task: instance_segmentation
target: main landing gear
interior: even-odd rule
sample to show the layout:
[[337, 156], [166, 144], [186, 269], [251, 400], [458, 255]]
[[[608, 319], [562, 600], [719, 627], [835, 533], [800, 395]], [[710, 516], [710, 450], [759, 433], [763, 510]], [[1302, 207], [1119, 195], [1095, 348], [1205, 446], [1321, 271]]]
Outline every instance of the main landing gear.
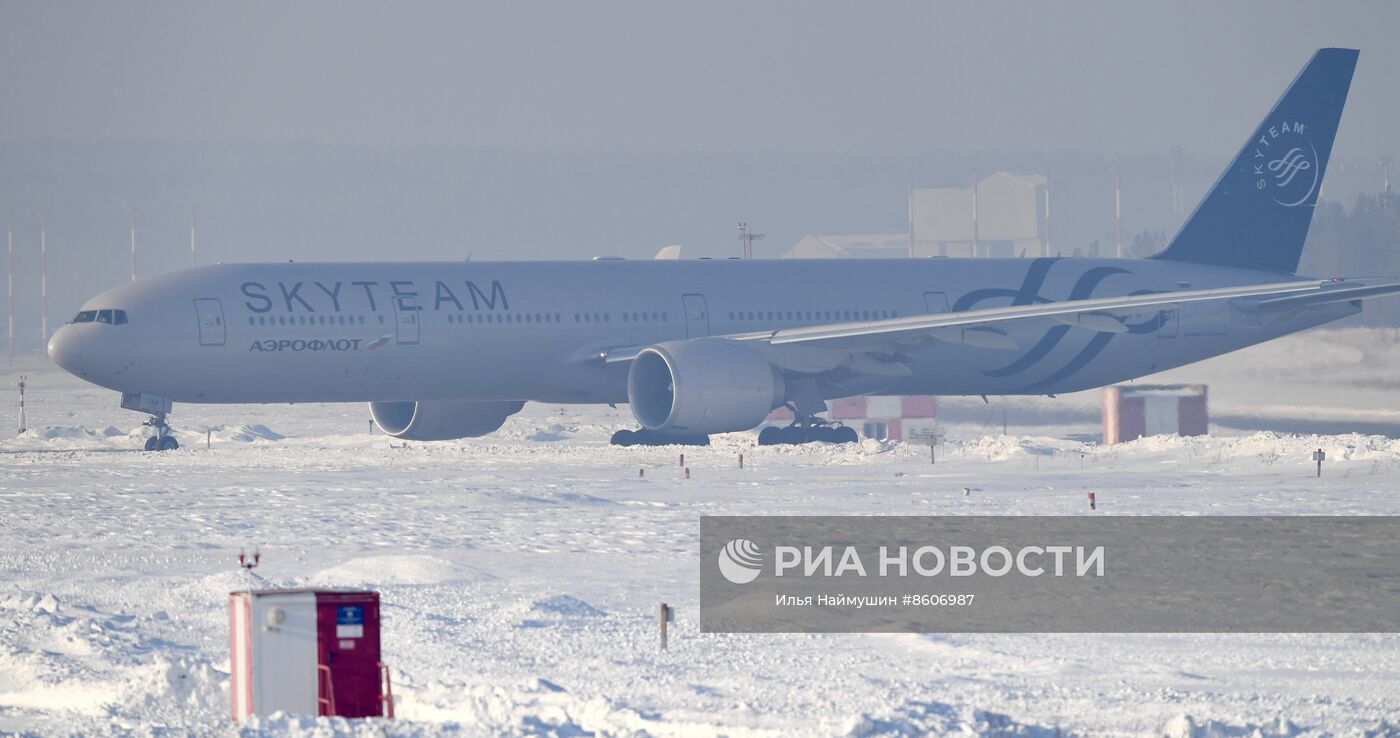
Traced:
[[623, 429], [614, 433], [610, 441], [612, 445], [627, 447], [636, 445], [643, 446], [677, 445], [698, 446], [708, 446], [710, 442], [709, 436], [702, 434], [692, 435], [664, 434], [644, 428], [636, 430]]
[[792, 445], [816, 442], [839, 444], [859, 442], [859, 437], [854, 429], [843, 425], [833, 425], [815, 418], [807, 418], [782, 428], [772, 426], [764, 428], [759, 434], [758, 445], [762, 446], [773, 445]]
[[152, 428], [154, 434], [145, 440], [144, 451], [168, 451], [178, 449], [179, 445], [166, 419], [173, 406], [172, 402], [167, 398], [139, 393], [123, 393], [121, 401], [121, 408], [147, 413], [152, 417], [143, 424]]
[[758, 442], [759, 446], [780, 445], [793, 445], [817, 442], [835, 444], [856, 443], [860, 440], [854, 429], [818, 417], [817, 413], [826, 412], [827, 406], [815, 382], [809, 379], [790, 382], [788, 386], [788, 401], [783, 404], [793, 413], [794, 421], [786, 428], [768, 427], [759, 432]]

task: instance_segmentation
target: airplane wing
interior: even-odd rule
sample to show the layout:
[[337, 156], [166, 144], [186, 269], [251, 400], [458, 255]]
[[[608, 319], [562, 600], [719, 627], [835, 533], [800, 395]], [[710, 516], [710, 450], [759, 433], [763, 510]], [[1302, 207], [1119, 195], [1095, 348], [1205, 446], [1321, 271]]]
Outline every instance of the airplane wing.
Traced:
[[1253, 302], [1244, 302], [1236, 306], [1246, 310], [1269, 311], [1285, 309], [1298, 309], [1315, 306], [1391, 295], [1400, 293], [1400, 283], [1391, 281], [1360, 284], [1354, 280], [1350, 282], [1338, 282], [1317, 291], [1292, 294], [1258, 300]]
[[988, 347], [1015, 347], [1003, 331], [1025, 320], [1050, 320], [1102, 332], [1127, 332], [1126, 318], [1185, 304], [1226, 301], [1243, 311], [1272, 311], [1301, 308], [1400, 293], [1400, 281], [1346, 280], [1307, 280], [1222, 288], [1176, 291], [1114, 297], [1096, 298], [902, 317], [891, 319], [788, 328], [728, 336], [733, 340], [760, 341], [776, 347], [789, 345], [851, 349], [871, 344], [926, 336], [935, 338], [961, 329], [961, 342]]
[[[1028, 321], [1048, 320], [1093, 331], [1117, 333], [1128, 332], [1128, 319], [1185, 304], [1226, 301], [1244, 313], [1264, 313], [1302, 309], [1341, 302], [1400, 294], [1400, 280], [1301, 280], [1234, 287], [1175, 291], [917, 315], [882, 320], [835, 323], [720, 336], [713, 338], [764, 343], [776, 349], [817, 351], [777, 361], [788, 368], [816, 370], [829, 365], [839, 356], [846, 357], [907, 340], [942, 339], [982, 348], [1014, 349], [1019, 347], [1007, 332]], [[599, 360], [609, 364], [631, 362], [646, 346], [637, 345], [592, 349], [574, 358], [578, 361]], [[851, 367], [866, 373], [899, 373], [897, 368], [875, 360]]]

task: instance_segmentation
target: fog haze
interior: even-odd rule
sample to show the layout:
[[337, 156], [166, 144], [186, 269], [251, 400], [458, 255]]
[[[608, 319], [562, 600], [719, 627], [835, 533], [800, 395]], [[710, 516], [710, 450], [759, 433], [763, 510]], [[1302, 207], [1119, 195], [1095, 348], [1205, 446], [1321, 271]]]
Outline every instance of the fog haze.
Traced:
[[[807, 233], [897, 233], [906, 229], [906, 193], [911, 186], [961, 185], [997, 169], [1055, 173], [1055, 251], [1067, 254], [1113, 239], [1113, 167], [1122, 169], [1124, 238], [1146, 230], [1173, 231], [1316, 47], [1338, 45], [1363, 49], [1324, 193], [1345, 203], [1380, 188], [1380, 157], [1392, 152], [1400, 98], [1392, 91], [1400, 56], [1392, 40], [1400, 12], [1389, 3], [795, 3], [143, 3], [0, 2], [0, 212], [14, 218], [18, 342], [38, 347], [38, 212], [48, 213], [51, 325], [96, 292], [129, 278], [127, 209], [136, 207], [140, 275], [187, 266], [191, 206], [199, 204], [200, 261], [586, 258], [600, 253], [647, 258], [665, 243], [681, 243], [687, 256], [733, 256], [736, 220], [747, 219], [768, 235], [757, 252], [776, 257]], [[1186, 211], [1173, 205], [1171, 189], [1182, 185]]]

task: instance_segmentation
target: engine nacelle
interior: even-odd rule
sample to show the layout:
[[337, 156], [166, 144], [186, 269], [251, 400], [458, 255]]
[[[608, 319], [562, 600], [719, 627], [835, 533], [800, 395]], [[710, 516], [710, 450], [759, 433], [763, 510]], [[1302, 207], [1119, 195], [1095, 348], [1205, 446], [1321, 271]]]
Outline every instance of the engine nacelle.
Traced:
[[523, 408], [523, 401], [470, 401], [437, 400], [424, 402], [369, 402], [372, 419], [385, 434], [398, 438], [423, 441], [456, 439], [486, 435], [500, 428], [508, 417]]
[[644, 427], [661, 433], [702, 434], [747, 430], [759, 425], [772, 409], [782, 404], [785, 394], [785, 385], [780, 371], [768, 362], [757, 349], [737, 342], [720, 339], [695, 339], [662, 343], [642, 350], [633, 361], [628, 374], [628, 397], [633, 414]]

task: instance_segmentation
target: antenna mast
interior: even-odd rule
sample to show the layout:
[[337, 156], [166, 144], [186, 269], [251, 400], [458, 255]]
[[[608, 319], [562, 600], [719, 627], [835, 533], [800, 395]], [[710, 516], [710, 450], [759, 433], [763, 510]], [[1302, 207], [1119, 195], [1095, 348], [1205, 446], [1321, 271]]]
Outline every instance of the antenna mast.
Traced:
[[766, 234], [759, 234], [751, 232], [749, 223], [740, 221], [738, 225], [739, 234], [738, 239], [743, 245], [743, 249], [742, 253], [744, 259], [753, 259], [753, 241], [763, 239]]

